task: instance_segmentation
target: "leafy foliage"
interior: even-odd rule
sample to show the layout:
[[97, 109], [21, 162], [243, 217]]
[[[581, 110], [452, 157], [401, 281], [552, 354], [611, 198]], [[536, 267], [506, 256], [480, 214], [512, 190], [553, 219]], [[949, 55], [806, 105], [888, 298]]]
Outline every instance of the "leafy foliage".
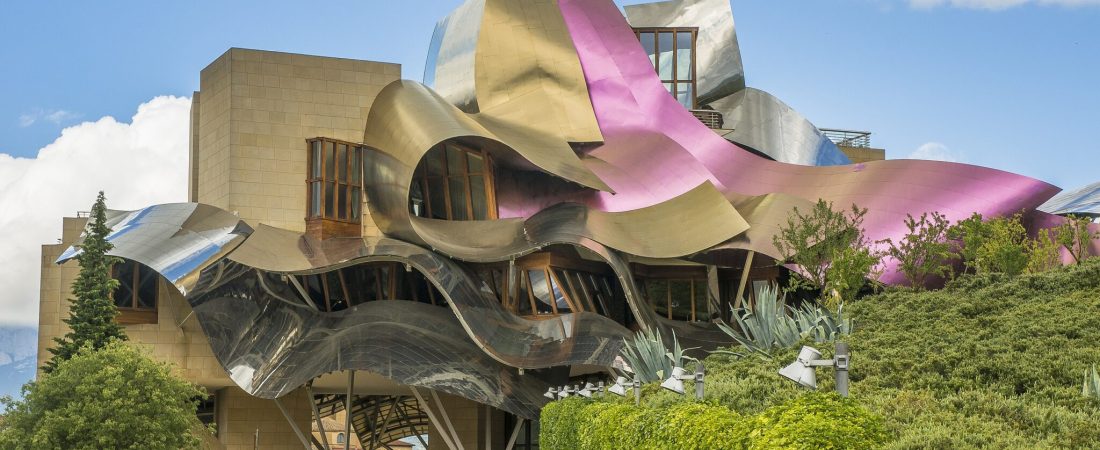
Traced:
[[890, 438], [882, 419], [851, 399], [844, 398], [834, 393], [813, 393], [805, 395], [783, 404], [771, 407], [756, 417], [748, 438], [750, 449], [816, 449], [825, 448], [868, 449], [881, 447]]
[[106, 225], [106, 210], [104, 193], [100, 191], [91, 211], [84, 241], [80, 245], [81, 253], [76, 257], [81, 268], [78, 276], [72, 285], [72, 291], [76, 298], [72, 301], [69, 317], [63, 320], [71, 330], [61, 338], [54, 338], [56, 346], [47, 350], [54, 356], [41, 368], [47, 373], [52, 372], [60, 362], [71, 358], [86, 345], [94, 349], [105, 348], [112, 340], [127, 340], [126, 334], [120, 325], [114, 321], [117, 312], [112, 295], [119, 282], [111, 277], [111, 268], [117, 259], [106, 255], [114, 246], [106, 239], [111, 231]]
[[685, 349], [682, 349], [674, 333], [672, 337], [672, 350], [666, 348], [659, 330], [644, 330], [635, 334], [634, 339], [624, 339], [624, 345], [620, 352], [620, 354], [630, 367], [634, 374], [644, 383], [662, 380], [671, 374], [673, 367], [684, 367], [685, 362], [693, 359], [684, 355]]
[[850, 320], [843, 316], [843, 306], [839, 307], [836, 315], [826, 308], [808, 305], [798, 309], [789, 308], [780, 297], [778, 286], [768, 285], [758, 291], [755, 310], [741, 309], [733, 314], [737, 330], [719, 321], [718, 327], [742, 346], [746, 353], [718, 349], [717, 353], [726, 353], [737, 356], [746, 356], [754, 353], [770, 357], [774, 349], [786, 349], [795, 347], [802, 340], [808, 336], [819, 342], [831, 341], [842, 335], [849, 334], [851, 327]]
[[197, 448], [200, 439], [193, 433], [202, 427], [195, 415], [196, 397], [206, 395], [203, 391], [174, 375], [168, 365], [153, 361], [136, 349], [116, 340], [99, 350], [86, 346], [67, 360], [59, 361], [51, 373], [24, 387], [24, 399], [20, 401], [5, 401], [5, 418], [0, 430], [0, 448], [16, 450], [28, 449], [168, 449]]
[[930, 214], [923, 212], [918, 219], [909, 214], [904, 222], [909, 232], [897, 243], [887, 241], [888, 249], [887, 254], [897, 260], [897, 270], [905, 276], [910, 286], [917, 289], [924, 288], [930, 277], [949, 278], [953, 271], [951, 261], [958, 256], [952, 250], [952, 244], [948, 239], [948, 231], [951, 227], [950, 221], [937, 211]]
[[1060, 245], [1057, 241], [1057, 233], [1050, 230], [1040, 230], [1035, 240], [1029, 241], [1029, 255], [1027, 269], [1028, 273], [1039, 273], [1048, 271], [1061, 266], [1062, 262], [1060, 251]]
[[961, 221], [948, 230], [948, 236], [963, 243], [959, 250], [967, 267], [977, 273], [1003, 273], [1013, 277], [1023, 273], [1031, 261], [1031, 246], [1019, 214], [1009, 217], [996, 217], [985, 221], [979, 213], [975, 213], [969, 218]]
[[1069, 215], [1060, 226], [1055, 229], [1055, 239], [1058, 244], [1066, 248], [1077, 264], [1087, 258], [1092, 256], [1090, 252], [1090, 245], [1093, 240], [1100, 239], [1100, 233], [1091, 232], [1090, 226], [1091, 222], [1088, 218]]
[[870, 243], [863, 234], [862, 223], [868, 210], [853, 204], [847, 212], [835, 211], [831, 202], [819, 200], [809, 212], [804, 212], [795, 207], [786, 224], [780, 226], [778, 235], [773, 236], [773, 244], [782, 257], [783, 262], [798, 265], [801, 269], [800, 276], [790, 278], [788, 289], [793, 290], [806, 288], [818, 291], [823, 296], [831, 293], [833, 297], [850, 298], [864, 286], [864, 282], [881, 258], [881, 254], [872, 250]]

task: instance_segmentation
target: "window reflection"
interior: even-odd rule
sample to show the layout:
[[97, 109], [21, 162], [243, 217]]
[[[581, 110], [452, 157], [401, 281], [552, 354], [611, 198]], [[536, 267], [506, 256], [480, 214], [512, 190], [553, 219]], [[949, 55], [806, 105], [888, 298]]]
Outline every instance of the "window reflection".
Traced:
[[434, 147], [428, 152], [416, 169], [410, 192], [410, 213], [417, 216], [446, 220], [484, 220], [496, 218], [491, 162], [489, 156], [485, 152], [451, 142]]
[[637, 28], [636, 34], [666, 90], [672, 95], [687, 109], [695, 109], [696, 105], [695, 45], [697, 29], [693, 28]]

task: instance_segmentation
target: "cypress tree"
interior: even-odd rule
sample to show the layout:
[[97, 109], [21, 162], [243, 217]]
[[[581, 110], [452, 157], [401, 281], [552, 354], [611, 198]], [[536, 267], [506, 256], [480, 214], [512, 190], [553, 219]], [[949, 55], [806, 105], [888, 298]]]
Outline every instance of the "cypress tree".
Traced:
[[117, 312], [112, 295], [119, 282], [111, 277], [112, 266], [119, 259], [106, 255], [114, 246], [106, 239], [111, 230], [106, 226], [105, 195], [101, 190], [91, 211], [84, 241], [79, 246], [82, 252], [75, 258], [79, 261], [80, 272], [71, 289], [75, 298], [71, 304], [69, 317], [63, 320], [71, 330], [62, 338], [54, 338], [56, 346], [47, 350], [54, 355], [42, 368], [45, 373], [51, 373], [60, 361], [69, 360], [85, 345], [97, 350], [103, 348], [113, 340], [127, 340], [125, 332], [115, 320]]

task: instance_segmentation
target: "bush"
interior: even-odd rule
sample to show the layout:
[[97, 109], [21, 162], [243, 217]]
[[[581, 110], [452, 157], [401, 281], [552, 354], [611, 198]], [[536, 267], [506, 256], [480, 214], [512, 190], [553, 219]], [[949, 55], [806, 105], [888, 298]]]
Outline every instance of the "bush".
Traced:
[[833, 393], [825, 394], [815, 393], [802, 396], [790, 402], [770, 408], [755, 418], [748, 439], [750, 449], [817, 449], [826, 448], [868, 449], [881, 447], [889, 438], [882, 419], [850, 399], [843, 398]]
[[904, 222], [909, 232], [897, 243], [886, 241], [889, 248], [887, 254], [898, 261], [897, 270], [903, 274], [912, 288], [923, 289], [931, 277], [950, 278], [953, 272], [951, 261], [958, 256], [952, 250], [952, 245], [947, 235], [951, 226], [949, 220], [937, 211], [931, 214], [923, 213], [918, 219], [909, 214]]

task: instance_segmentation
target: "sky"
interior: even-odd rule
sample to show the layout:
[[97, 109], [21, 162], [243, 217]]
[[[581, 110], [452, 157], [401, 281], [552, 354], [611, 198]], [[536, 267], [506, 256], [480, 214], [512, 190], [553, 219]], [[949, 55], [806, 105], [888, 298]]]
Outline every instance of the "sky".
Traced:
[[[459, 4], [458, 0], [296, 2], [292, 1], [238, 1], [132, 2], [3, 2], [0, 11], [0, 129], [0, 325], [34, 325], [37, 320], [40, 244], [56, 243], [61, 234], [61, 217], [89, 209], [97, 190], [105, 189], [112, 209], [133, 209], [156, 203], [185, 201], [189, 97], [198, 86], [200, 70], [231, 46], [401, 63], [404, 77], [420, 81], [425, 55], [435, 22]], [[887, 157], [937, 159], [984, 165], [1035, 177], [1068, 189], [1099, 180], [1096, 161], [1100, 151], [1092, 130], [1100, 123], [1100, 0], [733, 0], [733, 7], [748, 85], [774, 93], [820, 127], [871, 130], [873, 146], [887, 148]]]

